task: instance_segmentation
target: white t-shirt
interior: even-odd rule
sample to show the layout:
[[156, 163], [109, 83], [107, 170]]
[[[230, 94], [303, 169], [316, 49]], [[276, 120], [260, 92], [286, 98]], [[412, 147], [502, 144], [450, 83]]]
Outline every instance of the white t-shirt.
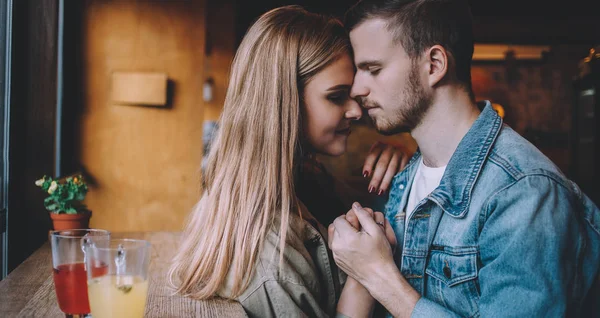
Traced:
[[416, 206], [434, 190], [439, 186], [444, 173], [447, 166], [444, 166], [435, 168], [427, 167], [423, 162], [422, 157], [419, 162], [419, 166], [412, 184], [409, 195], [406, 207], [406, 223], [409, 220]]

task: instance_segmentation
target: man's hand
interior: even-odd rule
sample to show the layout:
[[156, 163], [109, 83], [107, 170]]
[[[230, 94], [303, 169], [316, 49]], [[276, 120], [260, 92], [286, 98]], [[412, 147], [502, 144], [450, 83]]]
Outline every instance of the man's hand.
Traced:
[[[373, 210], [369, 208], [364, 208], [371, 216], [374, 220], [381, 228], [389, 242], [394, 254], [397, 246], [397, 240], [394, 232], [391, 225], [385, 217], [383, 213], [379, 212], [373, 212]], [[361, 226], [357, 216], [353, 209], [350, 209], [345, 215], [346, 219], [353, 227], [359, 231], [361, 230]], [[331, 250], [331, 244], [335, 229], [335, 225], [330, 224], [328, 228], [328, 245]]]
[[353, 221], [353, 216], [348, 214], [338, 217], [329, 229], [330, 235], [330, 244], [336, 264], [345, 272], [368, 290], [370, 294], [388, 309], [394, 315], [400, 317], [409, 317], [413, 310], [420, 296], [408, 283], [400, 273], [393, 259], [392, 248], [385, 231], [385, 225], [391, 229], [384, 219], [384, 229], [374, 220], [374, 216], [367, 210], [361, 207], [357, 202], [353, 204], [354, 216], [359, 220], [359, 230], [347, 220]]
[[389, 188], [393, 177], [405, 167], [411, 157], [402, 146], [388, 144], [380, 142], [376, 142], [371, 148], [365, 160], [363, 168], [363, 177], [372, 177], [368, 187], [369, 194], [370, 193], [374, 192], [380, 195], [386, 192]]
[[359, 222], [361, 229], [360, 231], [351, 224], [347, 219], [348, 215], [337, 217], [333, 224], [333, 232], [331, 236], [331, 249], [333, 250], [334, 258], [339, 267], [349, 275], [365, 285], [366, 279], [373, 276], [369, 275], [378, 272], [380, 268], [388, 266], [395, 266], [393, 259], [393, 251], [385, 232], [385, 219], [384, 222], [384, 228], [377, 224], [369, 212], [361, 207], [357, 202], [353, 206], [354, 213]]
[[[375, 301], [367, 289], [352, 277], [348, 276], [338, 303], [337, 312], [349, 317], [368, 317], [372, 316], [372, 312], [374, 307]], [[360, 230], [360, 223], [354, 212], [351, 209], [346, 215], [346, 219], [352, 226], [358, 230]], [[364, 208], [377, 223], [384, 219], [383, 214], [379, 212], [373, 212], [373, 210], [369, 208]], [[328, 241], [329, 247], [331, 250], [331, 244], [335, 229], [334, 225], [332, 223], [328, 229]]]
[[[345, 216], [347, 221], [355, 228], [360, 231], [361, 229], [360, 223], [358, 219], [352, 209], [342, 216]], [[329, 225], [328, 230], [328, 245], [331, 250], [331, 244], [335, 229], [335, 227], [333, 223]], [[373, 217], [374, 213], [372, 209], [368, 208], [363, 208]]]

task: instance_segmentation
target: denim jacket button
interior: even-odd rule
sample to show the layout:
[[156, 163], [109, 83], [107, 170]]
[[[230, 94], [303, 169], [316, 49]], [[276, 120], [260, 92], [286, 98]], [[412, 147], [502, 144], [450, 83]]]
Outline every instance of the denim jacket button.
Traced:
[[443, 272], [446, 277], [446, 278], [450, 279], [452, 275], [451, 270], [447, 265], [445, 267], [444, 265]]
[[399, 187], [400, 190], [403, 190], [405, 186], [403, 185], [405, 184], [400, 184]]

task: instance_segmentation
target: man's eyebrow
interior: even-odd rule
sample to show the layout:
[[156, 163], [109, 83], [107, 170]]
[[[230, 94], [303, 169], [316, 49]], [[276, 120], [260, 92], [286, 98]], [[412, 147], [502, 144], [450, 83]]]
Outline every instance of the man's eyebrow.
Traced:
[[363, 61], [357, 64], [357, 68], [363, 70], [365, 70], [373, 66], [380, 66], [381, 64], [379, 61], [375, 60], [366, 60], [368, 61]]

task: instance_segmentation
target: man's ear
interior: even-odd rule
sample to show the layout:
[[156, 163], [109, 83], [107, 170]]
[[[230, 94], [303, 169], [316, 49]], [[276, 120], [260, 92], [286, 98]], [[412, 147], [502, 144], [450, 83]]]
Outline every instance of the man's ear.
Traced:
[[436, 86], [447, 74], [449, 65], [448, 54], [446, 50], [440, 45], [434, 45], [426, 51], [424, 56], [425, 62], [428, 67], [428, 83], [430, 87]]

